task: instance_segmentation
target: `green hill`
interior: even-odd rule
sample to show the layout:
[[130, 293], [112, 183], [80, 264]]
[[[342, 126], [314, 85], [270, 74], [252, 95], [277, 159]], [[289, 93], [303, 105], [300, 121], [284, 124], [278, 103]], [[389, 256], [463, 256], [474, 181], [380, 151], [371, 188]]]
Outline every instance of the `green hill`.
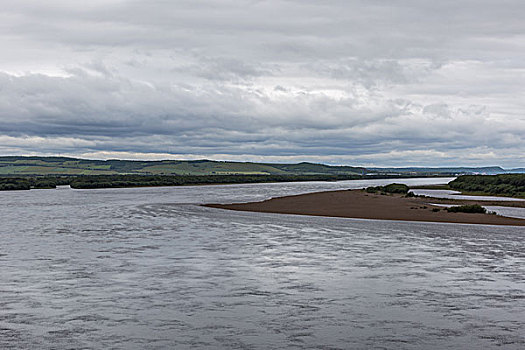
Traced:
[[92, 160], [62, 157], [27, 157], [5, 156], [0, 158], [0, 175], [18, 176], [22, 175], [105, 175], [128, 174], [155, 175], [360, 175], [368, 172], [364, 168], [345, 166], [332, 166], [310, 163], [284, 164], [215, 161], [209, 160], [180, 161], [176, 160], [150, 161], [112, 160]]
[[483, 174], [516, 173], [525, 172], [525, 169], [513, 169], [507, 170], [497, 167], [467, 168], [463, 167], [453, 168], [366, 168], [347, 166], [334, 166], [304, 162], [293, 164], [217, 161], [209, 160], [195, 160], [189, 161], [181, 160], [141, 161], [111, 159], [109, 160], [94, 160], [65, 157], [9, 156], [2, 156], [0, 160], [0, 176], [81, 175], [120, 175], [127, 174], [150, 175], [362, 175], [366, 174], [373, 175], [427, 176], [467, 174], [479, 173]]

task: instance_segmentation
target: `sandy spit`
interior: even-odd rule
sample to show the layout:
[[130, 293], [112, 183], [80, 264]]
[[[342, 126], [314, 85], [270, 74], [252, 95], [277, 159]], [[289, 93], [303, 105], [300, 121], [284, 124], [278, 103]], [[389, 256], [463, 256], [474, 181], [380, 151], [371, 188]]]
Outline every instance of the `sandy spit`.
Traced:
[[525, 226], [525, 220], [488, 214], [450, 213], [437, 206], [432, 206], [429, 202], [458, 205], [468, 203], [468, 204], [517, 206], [522, 207], [523, 203], [515, 202], [501, 203], [474, 201], [464, 201], [442, 200], [416, 197], [408, 198], [401, 195], [391, 195], [371, 194], [361, 190], [339, 190], [298, 195], [275, 198], [259, 202], [232, 204], [208, 204], [204, 206], [232, 210], [272, 213], [352, 218], [388, 220], [459, 223], [472, 224], [501, 225]]

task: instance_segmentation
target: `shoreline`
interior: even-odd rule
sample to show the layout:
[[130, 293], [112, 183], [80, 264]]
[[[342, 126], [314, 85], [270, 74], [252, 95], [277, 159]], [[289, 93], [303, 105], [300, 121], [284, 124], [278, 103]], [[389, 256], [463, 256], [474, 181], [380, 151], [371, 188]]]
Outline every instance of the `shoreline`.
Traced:
[[[330, 174], [324, 175], [245, 175], [241, 174], [223, 175], [156, 175], [124, 174], [102, 175], [62, 175], [62, 177], [73, 179], [78, 179], [95, 178], [98, 180], [111, 176], [116, 177], [133, 177], [140, 180], [158, 177], [161, 178], [207, 178], [215, 180], [215, 177], [261, 177], [257, 181], [249, 180], [247, 181], [205, 182], [163, 183], [157, 184], [138, 182], [124, 184], [110, 185], [98, 182], [94, 182], [87, 186], [79, 186], [72, 183], [57, 185], [54, 187], [42, 187], [29, 184], [29, 187], [22, 187], [5, 189], [1, 188], [1, 180], [6, 179], [24, 180], [24, 184], [29, 180], [37, 178], [40, 179], [56, 179], [61, 175], [27, 175], [21, 174], [17, 176], [5, 175], [0, 175], [0, 192], [24, 191], [28, 191], [36, 189], [55, 189], [59, 186], [70, 186], [71, 189], [78, 190], [123, 188], [164, 187], [206, 186], [223, 185], [277, 184], [284, 183], [323, 182], [331, 183], [332, 182], [370, 180], [391, 180], [398, 179], [402, 180], [411, 179], [447, 179], [453, 177], [447, 176], [399, 176], [395, 177], [389, 176], [360, 176], [357, 178], [344, 178], [338, 178], [345, 175]], [[274, 179], [261, 179], [266, 176]], [[117, 179], [117, 183], [121, 180]]]
[[363, 219], [405, 221], [436, 222], [493, 225], [525, 226], [525, 219], [514, 218], [488, 214], [458, 213], [449, 213], [441, 207], [428, 203], [457, 205], [470, 204], [479, 204], [483, 206], [496, 206], [519, 207], [525, 208], [525, 202], [505, 202], [443, 199], [426, 197], [404, 197], [404, 195], [386, 195], [367, 193], [363, 190], [337, 190], [280, 197], [258, 202], [227, 204], [203, 204], [207, 207], [239, 211], [316, 216], [351, 218]]

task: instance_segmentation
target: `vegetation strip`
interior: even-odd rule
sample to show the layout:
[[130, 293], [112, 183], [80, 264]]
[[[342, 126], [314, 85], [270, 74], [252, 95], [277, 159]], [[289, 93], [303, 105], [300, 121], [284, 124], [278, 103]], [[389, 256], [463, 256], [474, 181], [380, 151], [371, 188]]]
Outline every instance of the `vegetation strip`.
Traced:
[[53, 176], [41, 177], [0, 177], [0, 190], [28, 190], [32, 188], [55, 188], [60, 185], [69, 185], [73, 188], [80, 189], [107, 188], [144, 187], [220, 184], [262, 183], [279, 182], [320, 181], [334, 181], [364, 179], [364, 176], [354, 175], [203, 175], [199, 176], [137, 175], [93, 175], [91, 176], [65, 176], [57, 177]]
[[410, 178], [410, 176], [392, 176], [374, 175], [370, 176], [354, 175], [86, 175], [82, 176], [36, 176], [14, 177], [0, 177], [0, 190], [28, 190], [32, 188], [54, 188], [61, 185], [69, 185], [73, 188], [78, 189], [111, 188], [142, 187], [196, 185], [223, 184], [262, 183], [293, 182], [316, 181], [335, 181], [369, 179], [402, 178]]
[[525, 197], [525, 174], [502, 174], [500, 175], [467, 175], [461, 176], [450, 182], [449, 185], [451, 189], [469, 193], [495, 195], [517, 197]]

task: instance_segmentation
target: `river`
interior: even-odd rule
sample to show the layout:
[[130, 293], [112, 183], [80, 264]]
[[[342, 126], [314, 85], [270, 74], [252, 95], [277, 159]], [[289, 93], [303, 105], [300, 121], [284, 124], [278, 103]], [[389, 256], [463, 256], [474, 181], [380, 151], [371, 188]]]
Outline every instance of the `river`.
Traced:
[[[259, 200], [282, 195], [378, 185], [400, 180], [384, 180], [86, 190], [57, 189], [8, 192], [0, 192], [0, 348], [5, 349], [394, 349], [451, 349], [466, 348], [523, 349], [525, 345], [525, 233], [522, 227], [400, 222], [237, 212], [201, 207], [199, 203]], [[410, 184], [446, 183], [451, 179], [412, 179], [404, 181]]]

